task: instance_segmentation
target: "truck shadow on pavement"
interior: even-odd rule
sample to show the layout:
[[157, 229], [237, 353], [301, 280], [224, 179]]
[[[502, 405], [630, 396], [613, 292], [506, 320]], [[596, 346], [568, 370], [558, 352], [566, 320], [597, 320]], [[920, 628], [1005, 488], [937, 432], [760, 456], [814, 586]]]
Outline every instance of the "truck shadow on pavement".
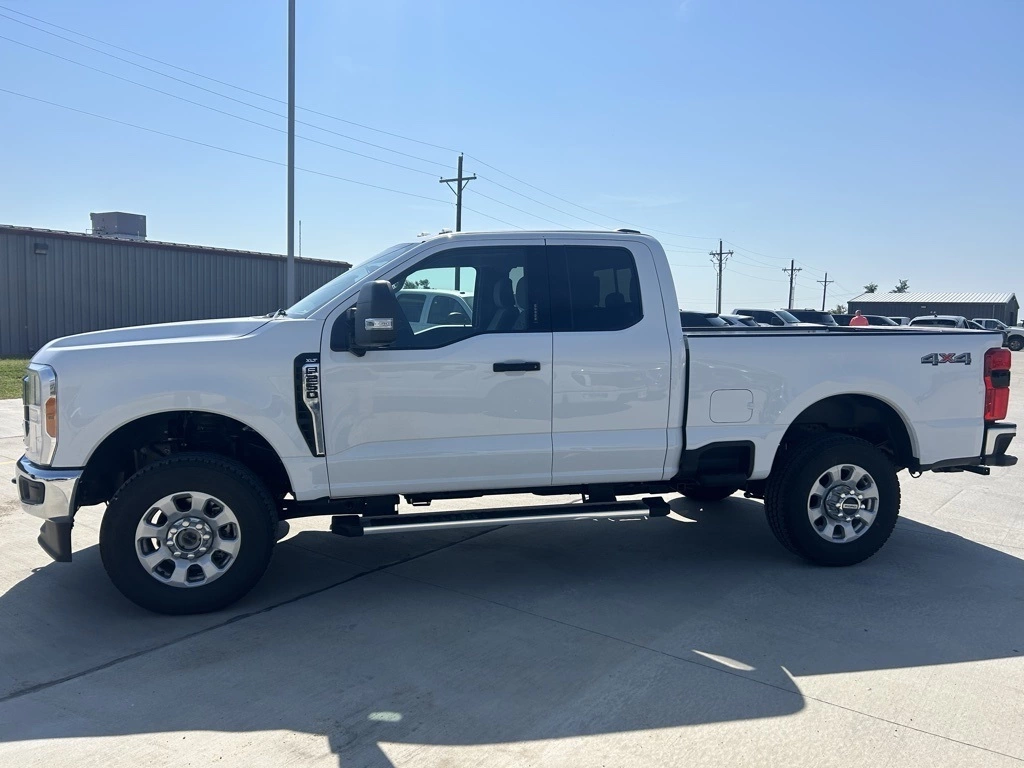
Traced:
[[[872, 560], [850, 569], [818, 569], [784, 553], [768, 532], [760, 503], [735, 498], [703, 508], [682, 498], [672, 503], [680, 519], [514, 527], [454, 536], [411, 555], [412, 536], [347, 539], [305, 530], [281, 544], [266, 580], [235, 611], [200, 617], [169, 618], [149, 614], [124, 601], [107, 582], [94, 547], [76, 553], [74, 566], [46, 565], [0, 597], [0, 667], [0, 742], [139, 734], [174, 735], [176, 749], [212, 730], [220, 750], [244, 749], [254, 732], [287, 730], [318, 736], [331, 751], [342, 765], [386, 766], [424, 745], [456, 746], [504, 744], [506, 752], [522, 742], [784, 716], [805, 707], [800, 677], [1015, 657], [1024, 651], [1024, 560], [905, 518], [885, 548]], [[318, 741], [299, 738], [288, 754], [298, 760]]]

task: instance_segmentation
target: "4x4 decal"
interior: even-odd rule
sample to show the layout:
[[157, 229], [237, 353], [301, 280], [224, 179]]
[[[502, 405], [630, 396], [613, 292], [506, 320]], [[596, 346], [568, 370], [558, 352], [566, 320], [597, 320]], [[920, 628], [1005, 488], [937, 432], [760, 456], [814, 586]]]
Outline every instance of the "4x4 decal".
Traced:
[[958, 363], [968, 365], [972, 364], [971, 353], [932, 353], [922, 356], [921, 361], [922, 364], [930, 364], [934, 366], [946, 363]]

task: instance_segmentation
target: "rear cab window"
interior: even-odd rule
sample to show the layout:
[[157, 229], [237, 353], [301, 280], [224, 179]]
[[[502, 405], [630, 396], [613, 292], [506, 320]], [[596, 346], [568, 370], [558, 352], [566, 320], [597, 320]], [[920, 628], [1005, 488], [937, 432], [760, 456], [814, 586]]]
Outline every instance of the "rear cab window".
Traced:
[[567, 246], [548, 246], [551, 293], [551, 308], [552, 330], [558, 332], [616, 331], [625, 329], [637, 324], [643, 317], [641, 290], [635, 259], [629, 249], [617, 246]]

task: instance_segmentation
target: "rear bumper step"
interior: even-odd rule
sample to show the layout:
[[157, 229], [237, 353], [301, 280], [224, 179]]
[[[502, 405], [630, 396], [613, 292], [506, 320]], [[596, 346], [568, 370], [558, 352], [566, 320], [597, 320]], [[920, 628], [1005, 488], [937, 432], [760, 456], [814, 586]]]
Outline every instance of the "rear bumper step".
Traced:
[[660, 497], [649, 497], [638, 501], [593, 502], [595, 503], [482, 509], [441, 513], [409, 513], [383, 516], [337, 515], [332, 518], [331, 531], [340, 535], [351, 536], [471, 527], [599, 519], [640, 519], [666, 516], [670, 510], [667, 502]]

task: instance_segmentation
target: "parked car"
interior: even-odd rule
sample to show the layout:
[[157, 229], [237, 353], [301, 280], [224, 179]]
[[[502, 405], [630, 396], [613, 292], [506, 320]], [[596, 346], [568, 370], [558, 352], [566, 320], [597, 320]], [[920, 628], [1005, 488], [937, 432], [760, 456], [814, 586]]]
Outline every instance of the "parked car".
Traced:
[[792, 309], [787, 312], [795, 317], [800, 321], [815, 324], [830, 326], [834, 326], [839, 325], [830, 312], [812, 309]]
[[472, 314], [473, 294], [461, 291], [416, 288], [397, 290], [396, 295], [399, 304], [410, 323], [414, 332], [419, 332], [433, 326], [444, 325], [468, 325], [472, 323]]
[[733, 327], [731, 323], [721, 317], [717, 313], [711, 312], [699, 312], [680, 310], [680, 317], [681, 327], [686, 328]]
[[1019, 351], [1024, 349], [1024, 327], [1016, 326], [1008, 326], [1000, 320], [989, 318], [976, 318], [973, 320], [987, 330], [997, 330], [1003, 332], [1005, 339], [1005, 345], [1013, 351]]
[[817, 324], [803, 322], [786, 310], [744, 309], [734, 309], [732, 314], [747, 316], [752, 318], [760, 325], [765, 326], [788, 327], [821, 327]]
[[970, 322], [964, 316], [940, 315], [926, 315], [913, 318], [910, 323], [910, 327], [937, 327], [967, 329], [971, 329]]
[[721, 314], [720, 317], [735, 326], [756, 327], [760, 327], [758, 322], [751, 317], [743, 315], [733, 314]]
[[[1017, 427], [1006, 422], [1010, 356], [994, 332], [923, 331], [884, 338], [823, 326], [768, 328], [757, 334], [681, 329], [670, 264], [658, 240], [635, 233], [456, 233], [395, 246], [330, 281], [285, 311], [267, 317], [196, 321], [100, 331], [54, 340], [35, 353], [24, 382], [25, 455], [14, 464], [21, 507], [44, 522], [38, 542], [55, 561], [72, 560], [72, 526], [79, 508], [105, 504], [99, 524], [99, 558], [116, 587], [133, 602], [157, 612], [183, 614], [219, 610], [243, 596], [262, 578], [286, 519], [324, 515], [333, 534], [355, 536], [527, 523], [666, 517], [670, 508], [660, 494], [679, 492], [707, 504], [740, 490], [763, 500], [770, 528], [786, 549], [820, 566], [861, 563], [882, 547], [895, 527], [900, 506], [899, 469], [953, 471], [1015, 464], [1007, 451]], [[466, 287], [472, 269], [473, 309], [470, 325], [434, 325], [414, 331], [395, 290], [424, 280], [451, 285], [459, 269]], [[423, 512], [432, 500], [512, 493], [581, 493], [583, 503]], [[399, 493], [418, 511], [397, 514]]]
[[891, 316], [888, 318], [896, 324], [902, 326], [909, 326], [911, 318], [904, 316]]
[[[867, 319], [869, 326], [885, 326], [890, 327], [900, 325], [891, 318], [877, 315], [861, 315]], [[842, 326], [849, 326], [851, 318], [855, 316], [851, 314], [837, 314], [833, 316], [838, 324]]]

